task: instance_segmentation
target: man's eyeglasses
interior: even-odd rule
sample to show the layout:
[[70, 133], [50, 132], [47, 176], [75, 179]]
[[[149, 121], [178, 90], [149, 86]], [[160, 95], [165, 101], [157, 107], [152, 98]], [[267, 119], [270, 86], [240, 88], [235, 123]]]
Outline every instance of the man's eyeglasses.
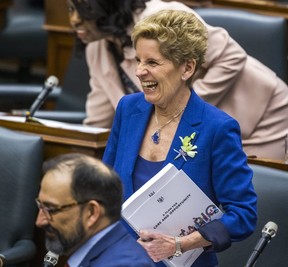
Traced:
[[74, 202], [69, 204], [57, 206], [52, 208], [53, 207], [48, 207], [43, 204], [40, 200], [36, 198], [35, 200], [37, 205], [38, 209], [43, 211], [44, 214], [48, 220], [52, 220], [52, 215], [56, 214], [57, 213], [61, 212], [65, 210], [78, 205], [82, 205], [89, 202], [91, 200], [87, 200], [78, 202]]

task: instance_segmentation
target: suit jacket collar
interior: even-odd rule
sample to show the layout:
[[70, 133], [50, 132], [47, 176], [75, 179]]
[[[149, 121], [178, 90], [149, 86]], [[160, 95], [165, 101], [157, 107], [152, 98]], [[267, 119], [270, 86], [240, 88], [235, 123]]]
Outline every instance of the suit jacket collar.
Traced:
[[87, 267], [91, 266], [91, 261], [96, 259], [100, 254], [111, 246], [115, 243], [125, 235], [127, 234], [126, 228], [120, 223], [117, 223], [115, 227], [98, 241], [88, 253], [83, 260], [80, 265], [80, 267]]

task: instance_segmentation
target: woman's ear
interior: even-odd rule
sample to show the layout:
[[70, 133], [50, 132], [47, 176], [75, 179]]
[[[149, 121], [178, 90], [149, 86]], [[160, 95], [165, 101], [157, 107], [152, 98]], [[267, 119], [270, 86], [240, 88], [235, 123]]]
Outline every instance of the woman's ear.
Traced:
[[196, 60], [192, 59], [194, 60], [189, 60], [184, 63], [184, 72], [182, 76], [182, 80], [187, 80], [191, 77], [192, 77], [195, 71], [196, 67]]

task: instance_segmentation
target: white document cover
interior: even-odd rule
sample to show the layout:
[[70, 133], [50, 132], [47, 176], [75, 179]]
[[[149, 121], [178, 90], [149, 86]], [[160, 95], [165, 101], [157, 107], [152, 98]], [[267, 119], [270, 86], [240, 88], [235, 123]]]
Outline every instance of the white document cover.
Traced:
[[[212, 220], [220, 218], [223, 214], [222, 212], [190, 178], [182, 170], [178, 170], [173, 164], [169, 163], [158, 173], [145, 184], [123, 203], [122, 208], [122, 216], [127, 222], [137, 233], [142, 229], [163, 233], [174, 236], [184, 236], [192, 232], [197, 228]], [[184, 253], [179, 257], [171, 257], [163, 261], [167, 266], [184, 267], [190, 267], [197, 258], [204, 251], [200, 247], [199, 249], [191, 250]]]

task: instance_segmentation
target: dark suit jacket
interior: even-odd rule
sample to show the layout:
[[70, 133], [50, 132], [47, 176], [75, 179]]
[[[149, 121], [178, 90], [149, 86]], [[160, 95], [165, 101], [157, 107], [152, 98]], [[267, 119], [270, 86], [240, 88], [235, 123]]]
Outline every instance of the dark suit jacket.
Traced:
[[146, 252], [136, 241], [128, 232], [126, 228], [120, 223], [115, 226], [115, 227], [96, 243], [86, 256], [81, 263], [79, 267], [139, 267], [154, 267], [155, 265]]
[[[186, 173], [207, 195], [217, 205], [221, 205], [225, 213], [220, 220], [229, 232], [232, 241], [239, 241], [250, 235], [254, 231], [256, 224], [256, 196], [252, 183], [253, 174], [247, 163], [247, 158], [242, 149], [239, 125], [236, 120], [217, 108], [205, 102], [192, 90], [190, 99], [180, 121], [175, 135], [163, 166], [170, 162], [179, 169], [183, 169]], [[146, 101], [142, 92], [130, 95], [124, 96], [120, 101], [116, 111], [114, 121], [102, 161], [111, 165], [119, 174], [123, 182], [125, 199], [133, 194], [133, 173], [135, 164], [146, 128], [154, 106]], [[177, 154], [174, 149], [179, 150], [181, 145], [180, 137], [190, 136], [194, 131], [196, 134], [195, 143], [198, 152], [194, 158], [186, 157], [187, 161], [182, 157], [175, 159]]]

